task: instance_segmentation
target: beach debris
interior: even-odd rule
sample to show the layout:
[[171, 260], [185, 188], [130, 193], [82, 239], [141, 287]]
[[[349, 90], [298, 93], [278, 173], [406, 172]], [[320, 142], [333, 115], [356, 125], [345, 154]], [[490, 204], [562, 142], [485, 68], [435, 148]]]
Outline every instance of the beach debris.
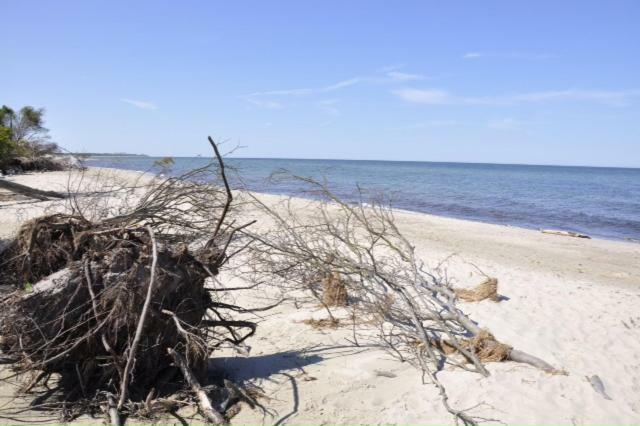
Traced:
[[187, 383], [197, 398], [199, 407], [202, 414], [209, 423], [216, 425], [229, 423], [221, 413], [214, 409], [209, 397], [200, 384], [186, 360], [182, 355], [170, 347], [168, 347], [167, 350], [168, 354], [172, 357], [175, 363], [180, 369]]
[[[220, 296], [235, 289], [211, 288], [206, 284], [235, 253], [252, 242], [250, 237], [238, 232], [254, 222], [237, 225], [238, 218], [230, 218], [233, 197], [225, 176], [223, 163], [215, 143], [209, 139], [219, 164], [188, 173], [189, 177], [203, 177], [205, 172], [222, 180], [220, 186], [201, 185], [182, 177], [154, 180], [136, 204], [116, 215], [89, 221], [78, 200], [73, 200], [73, 212], [42, 217], [26, 222], [0, 258], [2, 283], [10, 283], [15, 290], [2, 298], [3, 309], [0, 313], [0, 347], [3, 357], [19, 377], [33, 377], [22, 389], [38, 398], [38, 409], [63, 413], [65, 421], [101, 410], [113, 425], [119, 424], [127, 418], [152, 416], [196, 400], [199, 413], [211, 424], [227, 423], [226, 411], [218, 411], [211, 399], [233, 391], [228, 386], [219, 387], [207, 373], [209, 356], [222, 345], [239, 346], [256, 332], [256, 324], [249, 320], [232, 318], [236, 312], [251, 313], [251, 309], [220, 301]], [[43, 391], [37, 389], [52, 376], [57, 377], [55, 388]], [[4, 407], [0, 415], [15, 416], [22, 408]], [[161, 403], [170, 397], [175, 399], [175, 404]], [[225, 408], [235, 410], [228, 401]]]
[[[461, 339], [459, 342], [461, 349], [456, 348], [454, 344], [445, 339], [441, 340], [438, 345], [438, 349], [447, 355], [458, 354], [462, 354], [461, 350], [464, 349], [474, 354], [483, 362], [501, 362], [507, 360], [512, 349], [511, 346], [499, 342], [488, 330], [484, 329], [470, 339]], [[465, 357], [464, 362], [470, 362]]]
[[612, 400], [612, 399], [606, 392], [604, 384], [601, 379], [598, 375], [593, 375], [591, 376], [585, 376], [587, 380], [595, 391], [600, 394], [606, 399], [608, 400]]
[[550, 229], [542, 229], [541, 232], [546, 234], [550, 234], [564, 236], [579, 238], [587, 239], [591, 239], [591, 237], [585, 234], [580, 233], [571, 231], [558, 230]]
[[476, 302], [488, 299], [494, 302], [500, 302], [500, 297], [497, 292], [498, 284], [498, 279], [489, 277], [481, 283], [469, 289], [459, 288], [454, 289], [455, 295], [461, 300], [467, 302]]
[[302, 372], [299, 377], [304, 381], [315, 381], [318, 379], [314, 376], [312, 376], [305, 372]]
[[46, 201], [52, 199], [64, 199], [68, 195], [54, 191], [47, 191], [34, 188], [14, 182], [10, 181], [5, 178], [0, 177], [0, 189], [2, 189], [42, 201]]
[[524, 363], [541, 370], [549, 374], [554, 375], [559, 375], [568, 376], [569, 374], [567, 371], [561, 368], [557, 368], [553, 366], [545, 361], [539, 358], [525, 352], [516, 349], [512, 349], [509, 353], [507, 360], [519, 363]]
[[374, 370], [375, 375], [379, 377], [394, 378], [395, 378], [398, 376], [394, 373], [389, 371], [379, 370]]
[[317, 330], [328, 328], [332, 328], [333, 329], [337, 328], [341, 325], [339, 319], [335, 318], [328, 318], [316, 319], [310, 318], [312, 319], [306, 319], [301, 322], [308, 325]]
[[322, 281], [323, 287], [323, 301], [325, 305], [332, 307], [343, 307], [348, 305], [348, 295], [345, 282], [337, 272], [332, 272]]
[[[528, 364], [551, 374], [564, 373], [543, 360], [499, 341], [490, 331], [481, 327], [458, 307], [459, 296], [441, 269], [429, 269], [417, 254], [414, 246], [395, 223], [393, 208], [384, 200], [372, 198], [362, 190], [352, 198], [362, 200], [354, 203], [344, 201], [321, 182], [305, 177], [288, 175], [288, 178], [307, 185], [309, 193], [313, 193], [317, 201], [313, 215], [306, 215], [288, 203], [272, 206], [253, 196], [253, 207], [267, 216], [275, 225], [257, 233], [249, 232], [257, 241], [247, 251], [247, 266], [255, 277], [292, 294], [301, 294], [300, 300], [318, 300], [318, 293], [311, 283], [336, 272], [348, 285], [350, 302], [349, 309], [353, 319], [353, 342], [365, 341], [387, 350], [390, 355], [419, 369], [425, 381], [437, 387], [444, 407], [453, 416], [456, 423], [475, 426], [479, 421], [471, 413], [450, 406], [446, 388], [439, 378], [439, 373], [447, 365], [489, 376], [485, 362], [511, 361]], [[490, 277], [476, 289], [471, 290], [473, 300], [487, 297], [498, 301], [497, 280]], [[331, 307], [324, 304], [331, 317]]]

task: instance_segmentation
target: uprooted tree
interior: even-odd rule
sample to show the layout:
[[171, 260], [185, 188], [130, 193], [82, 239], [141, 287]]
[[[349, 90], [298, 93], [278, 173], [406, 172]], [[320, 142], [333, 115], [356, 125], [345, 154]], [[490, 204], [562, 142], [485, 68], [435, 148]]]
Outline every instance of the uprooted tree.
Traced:
[[[221, 302], [218, 296], [227, 290], [208, 284], [233, 254], [235, 247], [245, 245], [248, 237], [237, 232], [251, 223], [238, 224], [234, 216], [233, 198], [217, 146], [209, 139], [218, 161], [180, 176], [163, 179], [157, 178], [136, 188], [140, 193], [133, 205], [113, 210], [113, 201], [132, 188], [122, 187], [98, 194], [70, 197], [71, 213], [46, 216], [24, 223], [15, 239], [0, 257], [2, 284], [12, 284], [16, 290], [2, 299], [3, 310], [0, 314], [0, 344], [3, 359], [23, 382], [23, 391], [30, 391], [54, 378], [54, 392], [44, 391], [25, 408], [5, 409], [0, 414], [10, 416], [25, 410], [59, 411], [65, 421], [82, 414], [107, 413], [112, 424], [121, 424], [123, 416], [153, 417], [158, 412], [171, 410], [194, 401], [207, 422], [219, 424], [227, 421], [224, 411], [240, 399], [249, 397], [230, 383], [208, 383], [207, 362], [212, 352], [224, 344], [239, 345], [255, 332], [255, 323], [231, 319], [232, 313], [248, 311], [236, 305]], [[109, 198], [101, 212], [89, 210]], [[213, 392], [221, 399], [215, 405], [209, 397]]]
[[[506, 361], [526, 363], [552, 374], [564, 373], [544, 361], [497, 340], [489, 330], [482, 328], [460, 309], [456, 292], [449, 282], [424, 264], [416, 254], [414, 247], [397, 227], [391, 207], [379, 199], [367, 197], [361, 190], [359, 202], [348, 203], [333, 194], [326, 184], [304, 177], [288, 176], [307, 185], [311, 194], [320, 201], [313, 204], [313, 213], [286, 200], [280, 205], [269, 205], [253, 196], [254, 206], [273, 222], [274, 226], [262, 234], [247, 230], [245, 234], [256, 240], [250, 247], [244, 272], [256, 280], [267, 281], [280, 288], [310, 293], [328, 312], [331, 320], [335, 321], [324, 291], [336, 287], [337, 280], [353, 301], [350, 305], [353, 320], [365, 325], [364, 329], [377, 329], [374, 340], [396, 358], [409, 362], [422, 371], [424, 378], [437, 387], [445, 408], [458, 421], [472, 425], [479, 421], [469, 413], [450, 406], [445, 388], [437, 377], [446, 364], [485, 375], [490, 375], [484, 363]], [[494, 287], [497, 282], [489, 279], [482, 287]], [[495, 288], [491, 288], [489, 297], [495, 297]]]

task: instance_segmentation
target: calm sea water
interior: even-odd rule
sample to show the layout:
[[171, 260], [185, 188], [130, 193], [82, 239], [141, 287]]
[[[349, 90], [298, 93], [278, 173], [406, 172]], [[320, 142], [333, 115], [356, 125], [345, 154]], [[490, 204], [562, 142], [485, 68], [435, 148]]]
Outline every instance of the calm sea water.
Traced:
[[[295, 174], [326, 180], [335, 192], [346, 199], [353, 199], [357, 185], [372, 191], [383, 193], [391, 199], [394, 207], [412, 211], [535, 229], [552, 228], [575, 231], [606, 238], [640, 240], [640, 169], [511, 165], [451, 163], [328, 160], [257, 159], [226, 159], [227, 163], [237, 169], [248, 189], [261, 192], [305, 196], [302, 185], [289, 182], [271, 183], [268, 178], [274, 171], [285, 169]], [[150, 169], [158, 158], [150, 157], [92, 157], [87, 165], [145, 171]], [[207, 163], [210, 159], [177, 157], [171, 173], [178, 173]]]

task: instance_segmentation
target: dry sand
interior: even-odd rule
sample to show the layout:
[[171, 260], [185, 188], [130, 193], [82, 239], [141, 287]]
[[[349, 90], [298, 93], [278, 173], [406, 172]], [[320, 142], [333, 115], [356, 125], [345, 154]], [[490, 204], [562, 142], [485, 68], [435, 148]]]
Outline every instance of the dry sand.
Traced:
[[[471, 286], [483, 280], [478, 268], [499, 280], [499, 292], [508, 299], [498, 303], [488, 301], [461, 304], [462, 308], [483, 326], [490, 328], [499, 340], [536, 355], [569, 372], [567, 376], [549, 375], [524, 365], [510, 363], [488, 364], [489, 378], [457, 370], [446, 370], [439, 375], [449, 391], [451, 404], [458, 408], [471, 408], [471, 414], [513, 424], [640, 424], [640, 244], [596, 239], [589, 240], [545, 234], [535, 231], [407, 212], [396, 212], [397, 222], [415, 244], [417, 252], [432, 266], [446, 259], [444, 266], [458, 287]], [[322, 311], [314, 306], [283, 305], [265, 317], [250, 344], [252, 348], [249, 358], [225, 353], [213, 361], [214, 368], [223, 369], [236, 380], [256, 383], [263, 387], [268, 398], [261, 401], [273, 414], [265, 416], [246, 407], [233, 419], [233, 423], [358, 424], [366, 423], [433, 424], [451, 423], [452, 419], [443, 408], [435, 388], [421, 383], [420, 374], [411, 366], [397, 362], [380, 350], [355, 347], [349, 343], [351, 329], [314, 329], [302, 323], [305, 319], [322, 317]], [[61, 204], [7, 199], [0, 194], [0, 238], [8, 238], [23, 221], [49, 210], [61, 208]], [[69, 175], [64, 171], [11, 177], [17, 182], [45, 189], [64, 190]], [[600, 376], [611, 401], [594, 391], [586, 376]], [[314, 202], [296, 200], [296, 204], [312, 215]], [[248, 294], [246, 304], [265, 303], [258, 295]], [[281, 200], [277, 195], [260, 195], [268, 204]], [[116, 172], [124, 176], [135, 176], [135, 172]]]

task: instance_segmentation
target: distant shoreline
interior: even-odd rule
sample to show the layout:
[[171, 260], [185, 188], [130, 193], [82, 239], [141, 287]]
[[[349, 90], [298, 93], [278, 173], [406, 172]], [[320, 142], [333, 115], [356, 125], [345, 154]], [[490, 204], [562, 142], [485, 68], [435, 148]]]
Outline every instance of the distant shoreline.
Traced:
[[118, 158], [123, 157], [121, 158], [132, 157], [145, 157], [152, 158], [151, 156], [144, 154], [140, 154], [118, 153], [84, 153], [70, 152], [68, 153], [62, 153], [61, 155], [75, 156], [82, 157], [109, 157]]

